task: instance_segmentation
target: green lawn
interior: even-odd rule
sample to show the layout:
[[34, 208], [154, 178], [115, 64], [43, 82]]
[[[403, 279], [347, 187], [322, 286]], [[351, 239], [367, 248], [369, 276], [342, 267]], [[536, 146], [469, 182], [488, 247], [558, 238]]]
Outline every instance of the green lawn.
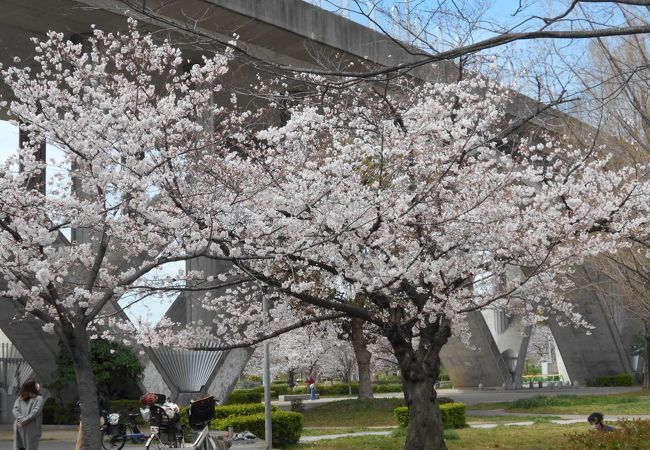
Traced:
[[512, 412], [517, 412], [547, 414], [583, 414], [587, 415], [595, 411], [599, 411], [606, 415], [619, 414], [650, 414], [650, 393], [645, 391], [626, 394], [583, 396], [563, 395], [555, 397], [547, 397], [541, 396], [509, 402], [491, 403], [472, 405], [470, 409], [502, 409]]
[[394, 430], [398, 426], [388, 427], [364, 427], [351, 426], [347, 427], [321, 427], [303, 428], [302, 436], [310, 436], [333, 435], [340, 434], [355, 433], [369, 431], [390, 431]]
[[[528, 426], [501, 426], [488, 430], [470, 428], [453, 430], [457, 439], [447, 440], [447, 444], [450, 450], [480, 450], [484, 449], [541, 450], [562, 449], [571, 443], [568, 433], [588, 431], [588, 424], [566, 425], [558, 425], [545, 423]], [[318, 441], [313, 443], [295, 446], [290, 448], [297, 450], [307, 449], [330, 450], [401, 450], [404, 446], [404, 436], [362, 436], [351, 438], [341, 438], [333, 440]]]
[[[645, 392], [619, 395], [539, 397], [505, 403], [477, 405], [477, 409], [493, 409], [502, 408], [509, 411], [526, 412], [525, 416], [516, 417], [492, 416], [472, 416], [470, 411], [467, 417], [468, 422], [490, 423], [535, 422], [529, 426], [499, 426], [489, 430], [470, 428], [451, 430], [447, 444], [450, 450], [511, 449], [521, 450], [564, 449], [576, 443], [569, 433], [588, 432], [588, 423], [565, 425], [551, 424], [550, 420], [558, 417], [539, 417], [534, 414], [589, 414], [595, 410], [602, 411], [605, 415], [620, 414], [650, 414], [650, 392]], [[403, 404], [403, 399], [382, 398], [362, 401], [354, 399], [322, 404], [305, 411], [305, 436], [329, 434], [340, 434], [363, 431], [373, 431], [395, 427], [396, 423], [393, 413], [394, 408]], [[363, 436], [321, 441], [290, 447], [295, 450], [310, 449], [327, 450], [398, 450], [404, 447], [404, 434], [399, 432], [389, 436]]]
[[339, 401], [320, 404], [304, 411], [304, 425], [306, 428], [313, 427], [339, 427], [343, 428], [356, 427], [383, 426], [392, 427], [397, 425], [393, 412], [394, 408], [404, 405], [404, 399], [388, 398], [379, 398], [368, 400], [360, 400], [356, 399]]

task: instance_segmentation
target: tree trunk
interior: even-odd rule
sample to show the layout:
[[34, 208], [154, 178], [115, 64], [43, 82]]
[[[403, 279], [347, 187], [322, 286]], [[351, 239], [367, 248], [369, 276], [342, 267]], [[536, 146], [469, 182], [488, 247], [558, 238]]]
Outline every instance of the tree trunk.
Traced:
[[351, 331], [352, 343], [356, 358], [359, 372], [359, 386], [358, 399], [369, 399], [373, 398], [371, 368], [371, 353], [367, 348], [367, 341], [363, 332], [363, 320], [356, 318], [351, 318]]
[[295, 380], [295, 369], [290, 369], [288, 370], [287, 371], [287, 384], [289, 388], [293, 389], [295, 386], [296, 385]]
[[409, 420], [405, 445], [405, 450], [439, 450], [447, 448], [443, 436], [443, 426], [436, 392], [434, 388], [435, 381], [429, 377], [414, 376], [416, 377], [403, 377], [404, 391], [409, 411], [408, 418]]
[[81, 415], [81, 422], [83, 425], [83, 450], [95, 450], [101, 448], [101, 436], [99, 422], [99, 408], [97, 394], [97, 388], [93, 372], [90, 354], [90, 342], [85, 330], [81, 330], [78, 323], [71, 336], [66, 336], [67, 345], [73, 364], [76, 376], [80, 403]]
[[451, 335], [451, 322], [443, 316], [439, 316], [435, 322], [427, 324], [423, 329], [419, 330], [419, 341], [413, 345], [413, 330], [397, 325], [386, 334], [401, 368], [404, 396], [409, 410], [408, 417], [409, 421], [406, 434], [405, 450], [447, 450], [443, 433], [443, 425], [436, 393], [434, 386], [440, 372], [440, 351]]
[[644, 319], [643, 323], [643, 327], [645, 332], [645, 348], [642, 356], [644, 357], [645, 363], [643, 378], [643, 389], [650, 389], [650, 321]]

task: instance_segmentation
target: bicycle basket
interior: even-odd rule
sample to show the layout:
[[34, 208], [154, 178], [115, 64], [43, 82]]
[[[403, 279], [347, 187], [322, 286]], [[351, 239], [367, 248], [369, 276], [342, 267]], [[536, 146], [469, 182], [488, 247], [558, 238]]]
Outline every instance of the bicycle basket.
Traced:
[[215, 412], [216, 400], [212, 395], [192, 402], [189, 406], [188, 412], [189, 418], [189, 424], [192, 429], [200, 429], [204, 427], [206, 423], [210, 422], [215, 417]]

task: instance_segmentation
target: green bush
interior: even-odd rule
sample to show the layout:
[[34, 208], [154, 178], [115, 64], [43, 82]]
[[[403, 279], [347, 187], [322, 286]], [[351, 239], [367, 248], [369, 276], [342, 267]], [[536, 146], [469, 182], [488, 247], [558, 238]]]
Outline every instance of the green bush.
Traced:
[[[79, 423], [79, 412], [73, 403], [66, 405], [61, 405], [57, 404], [54, 398], [49, 398], [46, 402], [43, 409], [43, 424], [67, 425]], [[122, 420], [127, 422], [128, 418], [126, 414], [140, 412], [140, 402], [137, 400], [110, 400], [110, 412], [118, 412], [124, 414]], [[136, 420], [140, 425], [144, 424], [144, 420], [140, 415]]]
[[263, 396], [263, 389], [256, 388], [254, 389], [238, 389], [233, 391], [230, 395], [226, 404], [233, 404], [256, 403], [261, 403]]
[[[460, 428], [465, 426], [466, 422], [466, 408], [464, 403], [445, 403], [440, 405], [440, 411], [443, 424], [443, 428]], [[400, 427], [406, 428], [408, 425], [408, 407], [399, 407], [394, 409], [394, 414]]]
[[633, 375], [625, 373], [626, 374], [622, 374], [611, 376], [601, 376], [597, 377], [593, 380], [588, 380], [587, 383], [588, 386], [604, 387], [605, 386], [631, 386], [635, 384], [635, 381]]
[[185, 406], [180, 406], [179, 411], [180, 417], [183, 428], [184, 438], [185, 442], [191, 442], [191, 438], [190, 434], [191, 430], [189, 426], [189, 409]]
[[45, 402], [43, 407], [42, 418], [42, 424], [53, 424], [54, 411], [58, 406], [54, 398], [50, 397]]
[[[110, 412], [117, 412], [123, 414], [120, 421], [126, 422], [129, 420], [126, 414], [131, 413], [139, 413], [140, 411], [141, 404], [139, 400], [110, 400]], [[141, 416], [136, 417], [136, 422], [140, 425], [144, 425], [146, 420]]]
[[79, 423], [79, 413], [74, 403], [71, 403], [66, 405], [56, 405], [53, 411], [52, 424], [59, 424], [70, 425]]
[[[316, 383], [316, 390], [320, 396], [344, 396], [349, 395], [349, 389], [347, 383], [321, 384]], [[393, 383], [381, 382], [379, 383], [373, 383], [372, 387], [373, 393], [400, 392], [403, 390], [402, 385], [398, 383]], [[309, 393], [308, 386], [303, 384], [295, 387], [291, 393], [296, 394], [305, 394]], [[352, 395], [357, 395], [359, 390], [359, 383], [351, 383]]]
[[562, 381], [562, 375], [556, 374], [554, 375], [528, 375], [522, 376], [522, 382], [526, 384], [532, 381], [532, 382], [536, 383], [540, 381], [544, 382], [555, 381], [553, 382]]
[[374, 393], [400, 392], [402, 392], [403, 388], [401, 384], [393, 383], [383, 383], [381, 384], [373, 384], [372, 388]]
[[398, 407], [394, 409], [394, 414], [396, 418], [399, 427], [404, 428], [408, 427], [408, 407], [404, 406], [402, 407]]
[[48, 398], [43, 407], [43, 424], [66, 425], [79, 424], [79, 413], [76, 408], [74, 403], [63, 405], [59, 405], [54, 398]]
[[290, 393], [290, 389], [288, 385], [285, 383], [273, 383], [271, 386], [271, 390], [274, 395], [273, 394], [274, 397], [280, 395], [285, 395]]
[[466, 408], [465, 404], [461, 403], [446, 403], [440, 405], [440, 409], [444, 428], [460, 428], [466, 426]]
[[647, 449], [650, 441], [650, 420], [630, 420], [620, 421], [615, 424], [615, 430], [611, 432], [594, 432], [593, 430], [583, 433], [573, 433], [568, 435], [569, 449], [572, 450], [584, 449], [601, 450], [638, 450]]
[[[348, 385], [343, 383], [327, 384], [320, 384], [316, 383], [316, 389], [317, 393], [321, 396], [344, 396], [349, 394]], [[309, 393], [309, 389], [307, 385], [302, 384], [295, 387], [292, 393], [297, 394], [305, 394]], [[358, 383], [352, 383], [352, 394], [354, 395], [358, 394]]]
[[[247, 404], [230, 404], [216, 407], [215, 418], [220, 419], [226, 418], [230, 416], [246, 416], [264, 412], [265, 408], [265, 405], [261, 403], [255, 404], [249, 403]], [[279, 409], [274, 405], [271, 407], [272, 411], [276, 411]]]
[[[298, 443], [301, 435], [303, 426], [303, 418], [302, 414], [293, 412], [275, 411], [272, 414], [272, 440], [274, 445], [281, 446]], [[226, 418], [213, 420], [211, 424], [211, 428], [224, 430], [231, 426], [235, 432], [249, 431], [261, 439], [265, 439], [265, 434], [264, 413], [242, 416], [230, 416]]]

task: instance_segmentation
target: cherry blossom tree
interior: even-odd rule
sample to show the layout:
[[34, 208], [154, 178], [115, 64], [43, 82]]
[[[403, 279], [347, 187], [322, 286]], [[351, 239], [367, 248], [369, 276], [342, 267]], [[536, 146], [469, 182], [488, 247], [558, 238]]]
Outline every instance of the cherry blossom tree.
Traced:
[[[488, 307], [502, 307], [522, 315], [531, 324], [558, 313], [577, 326], [585, 323], [562, 297], [570, 282], [562, 275], [585, 256], [615, 249], [620, 237], [643, 225], [647, 187], [639, 180], [643, 167], [609, 168], [607, 151], [587, 151], [554, 141], [508, 145], [506, 113], [507, 93], [483, 79], [471, 79], [448, 85], [393, 83], [388, 89], [369, 83], [335, 91], [323, 86], [316, 77], [305, 77], [316, 92], [290, 107], [287, 124], [263, 128], [252, 137], [239, 135], [235, 146], [219, 148], [202, 160], [211, 169], [195, 182], [174, 181], [169, 196], [192, 199], [185, 211], [203, 224], [215, 258], [230, 258], [236, 268], [230, 276], [249, 276], [276, 292], [275, 319], [268, 328], [255, 328], [256, 335], [274, 335], [293, 328], [290, 320], [336, 313], [362, 320], [388, 339], [400, 367], [409, 414], [406, 449], [445, 449], [434, 384], [440, 369], [439, 352], [452, 334], [468, 337], [464, 314]], [[252, 305], [235, 288], [218, 299], [243, 312]], [[287, 87], [280, 81], [267, 87], [286, 99]], [[212, 185], [224, 186], [216, 197]], [[255, 319], [257, 305], [248, 317]]]
[[[13, 95], [2, 102], [27, 137], [23, 146], [0, 169], [0, 299], [18, 302], [27, 314], [42, 320], [44, 330], [58, 336], [72, 359], [80, 397], [85, 449], [100, 449], [96, 390], [89, 353], [91, 338], [114, 331], [131, 334], [134, 326], [125, 321], [116, 301], [127, 291], [146, 293], [182, 288], [184, 280], [147, 276], [163, 265], [202, 254], [205, 243], [194, 235], [198, 225], [182, 212], [182, 204], [163, 194], [178, 155], [207, 145], [208, 140], [220, 137], [202, 126], [205, 105], [220, 88], [219, 79], [226, 71], [230, 53], [217, 54], [184, 72], [180, 51], [167, 43], [155, 44], [150, 36], [140, 36], [133, 21], [125, 34], [106, 34], [96, 29], [85, 44], [66, 41], [62, 33], [50, 32], [44, 41], [34, 40], [36, 55], [31, 66], [16, 61], [16, 66], [1, 69], [2, 80]], [[56, 166], [34, 156], [44, 140], [57, 146], [63, 156]], [[46, 191], [42, 188], [46, 166], [53, 170]], [[151, 333], [151, 327], [143, 327], [142, 334]], [[215, 106], [211, 112], [221, 114]]]
[[[282, 373], [286, 373], [291, 381], [297, 371], [304, 370], [315, 376], [323, 367], [328, 368], [330, 364], [326, 356], [330, 350], [336, 337], [336, 333], [323, 333], [313, 325], [303, 327], [283, 334], [279, 337], [270, 340], [271, 370], [272, 379]], [[245, 370], [249, 373], [261, 374], [263, 369], [263, 354], [260, 346], [252, 355]]]

